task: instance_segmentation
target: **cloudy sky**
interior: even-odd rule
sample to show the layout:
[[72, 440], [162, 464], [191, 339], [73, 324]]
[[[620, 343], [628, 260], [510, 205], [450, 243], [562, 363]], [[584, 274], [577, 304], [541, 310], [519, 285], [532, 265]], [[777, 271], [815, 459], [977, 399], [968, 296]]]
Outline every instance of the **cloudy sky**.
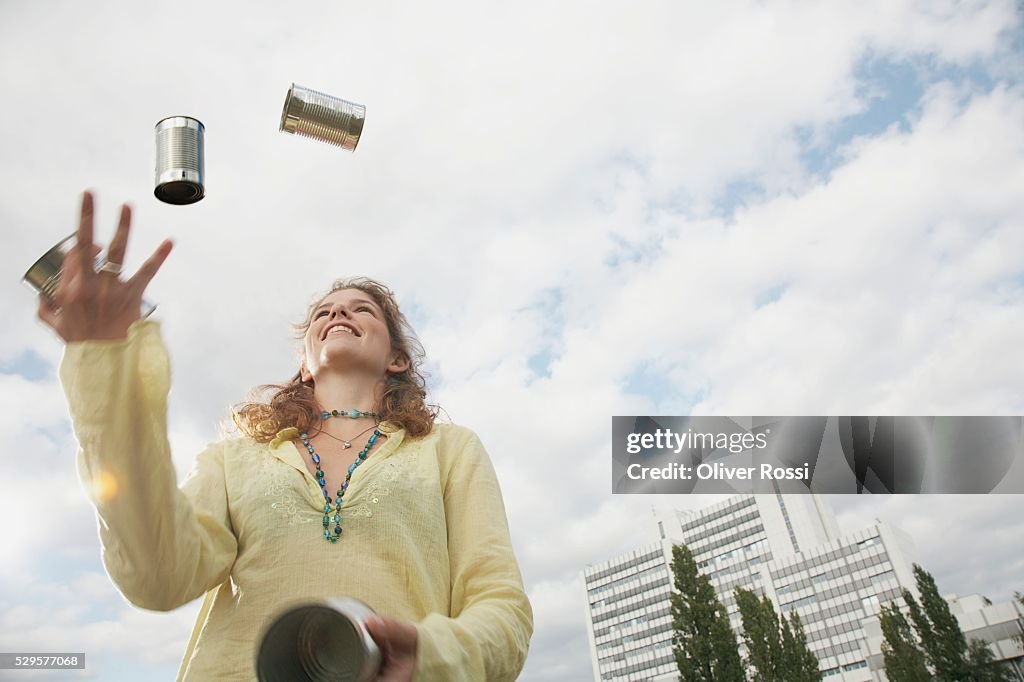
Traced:
[[[81, 190], [97, 192], [98, 238], [110, 238], [120, 201], [132, 202], [137, 220], [127, 265], [134, 268], [166, 236], [177, 246], [150, 289], [175, 370], [170, 419], [175, 461], [181, 476], [248, 388], [290, 376], [297, 364], [288, 326], [335, 277], [371, 275], [394, 287], [427, 348], [432, 394], [454, 422], [475, 428], [489, 448], [502, 483], [516, 550], [536, 612], [536, 632], [522, 680], [580, 682], [591, 679], [580, 571], [653, 538], [650, 506], [700, 507], [710, 498], [611, 495], [610, 416], [617, 414], [1024, 414], [1024, 9], [1016, 2], [882, 0], [863, 2], [268, 3], [0, 2], [0, 7], [0, 216], [6, 323], [0, 330], [0, 424], [7, 454], [0, 463], [0, 525], [7, 541], [0, 563], [0, 651], [86, 651], [94, 679], [172, 679], [199, 604], [168, 614], [143, 613], [124, 602], [102, 570], [94, 518], [73, 467], [75, 447], [56, 373], [62, 345], [35, 317], [35, 299], [17, 279], [40, 253], [74, 229]], [[1003, 599], [1024, 588], [1024, 496], [831, 498], [844, 530], [881, 518], [908, 530], [943, 591]], [[173, 113], [193, 115], [206, 123], [207, 199], [190, 207], [165, 206], [152, 198], [153, 124]], [[353, 154], [276, 130], [285, 93], [293, 82], [367, 105], [364, 137]]]

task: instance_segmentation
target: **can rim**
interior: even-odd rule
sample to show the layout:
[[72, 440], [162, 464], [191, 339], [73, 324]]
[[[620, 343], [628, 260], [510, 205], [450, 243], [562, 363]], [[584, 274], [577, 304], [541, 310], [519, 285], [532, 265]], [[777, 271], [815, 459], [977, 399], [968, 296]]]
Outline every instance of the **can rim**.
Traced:
[[[193, 123], [197, 124], [199, 130], [205, 131], [205, 125], [198, 119], [194, 117], [186, 115], [171, 115], [173, 116], [168, 116], [161, 119], [155, 124], [155, 129], [160, 129], [161, 125], [168, 121], [176, 119], [181, 119], [188, 123]], [[194, 127], [186, 125], [185, 127]]]
[[279, 126], [279, 131], [284, 131], [291, 132], [286, 129], [286, 123], [290, 106], [293, 100], [294, 92], [297, 84], [293, 81], [289, 87], [283, 106]]
[[[292, 620], [303, 613], [308, 618], [310, 612], [319, 613], [332, 619], [339, 619], [349, 627], [361, 645], [360, 663], [357, 680], [365, 680], [368, 672], [380, 664], [380, 648], [365, 627], [364, 618], [374, 613], [366, 603], [350, 597], [337, 597], [321, 600], [311, 601], [307, 599], [294, 600], [264, 622], [258, 640], [259, 644], [255, 651], [255, 665], [259, 679], [264, 681], [264, 667], [268, 661], [265, 647], [269, 636], [281, 627], [293, 625]], [[367, 613], [360, 613], [363, 608]]]
[[[206, 197], [205, 186], [199, 182], [188, 179], [175, 179], [159, 183], [154, 189], [154, 197], [165, 203], [173, 205], [190, 205], [198, 202]], [[187, 190], [184, 192], [179, 192], [175, 190]]]
[[77, 237], [77, 231], [62, 239], [48, 249], [27, 269], [22, 277], [22, 282], [31, 283], [29, 275], [46, 261], [50, 260], [51, 255], [66, 243]]

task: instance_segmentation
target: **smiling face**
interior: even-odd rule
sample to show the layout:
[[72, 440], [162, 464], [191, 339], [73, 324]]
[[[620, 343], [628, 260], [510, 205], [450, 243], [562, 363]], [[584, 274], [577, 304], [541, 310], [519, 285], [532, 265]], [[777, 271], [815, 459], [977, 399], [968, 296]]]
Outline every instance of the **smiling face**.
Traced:
[[409, 364], [393, 348], [384, 311], [371, 295], [359, 289], [341, 289], [328, 294], [314, 309], [304, 337], [304, 360], [301, 372], [304, 380], [317, 377], [323, 371], [358, 372], [386, 379], [386, 373], [403, 371]]

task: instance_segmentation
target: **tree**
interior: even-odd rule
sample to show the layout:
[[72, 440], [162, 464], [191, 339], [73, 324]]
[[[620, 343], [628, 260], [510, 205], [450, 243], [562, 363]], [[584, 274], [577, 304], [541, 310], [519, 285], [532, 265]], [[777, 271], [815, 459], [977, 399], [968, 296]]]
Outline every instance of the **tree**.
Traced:
[[904, 602], [907, 606], [918, 640], [923, 645], [926, 662], [930, 668], [934, 669], [934, 659], [938, 654], [935, 648], [936, 644], [936, 638], [930, 622], [924, 614], [920, 606], [909, 590], [903, 588], [902, 595]]
[[[906, 603], [919, 640], [923, 648], [927, 664], [940, 682], [1003, 682], [1012, 679], [1004, 667], [1000, 666], [986, 643], [973, 638], [969, 644], [947, 602], [941, 597], [933, 577], [916, 563], [913, 567], [915, 579], [921, 598], [920, 605], [907, 590], [903, 589], [903, 598]], [[905, 679], [892, 673], [888, 673], [890, 679]], [[883, 632], [885, 629], [885, 616], [883, 612]], [[889, 659], [887, 654], [886, 665], [888, 671]], [[890, 613], [898, 612], [894, 606]]]
[[818, 682], [821, 678], [818, 659], [808, 646], [806, 635], [799, 617], [794, 611], [789, 618], [777, 614], [771, 601], [766, 597], [758, 598], [753, 591], [737, 587], [735, 595], [743, 623], [743, 635], [748, 654], [747, 664], [753, 670], [755, 682]]
[[673, 620], [673, 649], [681, 678], [685, 682], [744, 682], [745, 678], [735, 636], [730, 626], [726, 610], [717, 597], [708, 577], [699, 573], [691, 552], [684, 546], [674, 546], [672, 567], [676, 592], [671, 596], [671, 612]]
[[966, 679], [970, 682], [1012, 682], [1013, 678], [1008, 671], [996, 662], [993, 654], [986, 643], [977, 639], [971, 639], [968, 647], [967, 666], [970, 671], [969, 675]]
[[[1021, 628], [1021, 633], [1016, 636], [1017, 641], [1024, 647], [1024, 619], [1018, 618], [1018, 623]], [[1024, 609], [1024, 593], [1018, 592], [1014, 592], [1014, 598], [1020, 606], [1022, 611]]]
[[770, 601], [765, 597], [759, 599], [755, 593], [743, 588], [736, 588], [735, 593], [736, 602], [741, 614], [743, 627], [743, 638], [748, 652], [747, 663], [754, 673], [754, 682], [784, 682], [778, 675], [782, 653], [782, 642], [778, 617]]
[[937, 677], [942, 680], [959, 681], [967, 678], [969, 674], [967, 662], [967, 642], [957, 620], [950, 610], [947, 601], [940, 595], [933, 576], [915, 563], [913, 569], [915, 579], [921, 598], [921, 610], [930, 627], [925, 628], [925, 632], [919, 631], [929, 661]]
[[810, 649], [807, 640], [799, 615], [794, 610], [790, 615], [788, 621], [783, 615], [782, 644], [782, 672], [781, 679], [794, 682], [819, 682], [821, 678], [818, 659]]
[[925, 655], [918, 646], [909, 623], [896, 605], [886, 605], [881, 608], [880, 620], [883, 636], [882, 650], [886, 673], [889, 679], [904, 682], [930, 682], [931, 676], [927, 668]]

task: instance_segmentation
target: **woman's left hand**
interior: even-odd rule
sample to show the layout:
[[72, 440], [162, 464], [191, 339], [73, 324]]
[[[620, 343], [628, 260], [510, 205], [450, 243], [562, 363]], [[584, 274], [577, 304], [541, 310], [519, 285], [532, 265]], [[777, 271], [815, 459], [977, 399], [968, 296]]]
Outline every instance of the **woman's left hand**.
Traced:
[[418, 638], [418, 631], [415, 625], [410, 622], [385, 616], [377, 615], [368, 619], [366, 625], [367, 629], [381, 650], [382, 662], [377, 682], [411, 682], [415, 673]]

